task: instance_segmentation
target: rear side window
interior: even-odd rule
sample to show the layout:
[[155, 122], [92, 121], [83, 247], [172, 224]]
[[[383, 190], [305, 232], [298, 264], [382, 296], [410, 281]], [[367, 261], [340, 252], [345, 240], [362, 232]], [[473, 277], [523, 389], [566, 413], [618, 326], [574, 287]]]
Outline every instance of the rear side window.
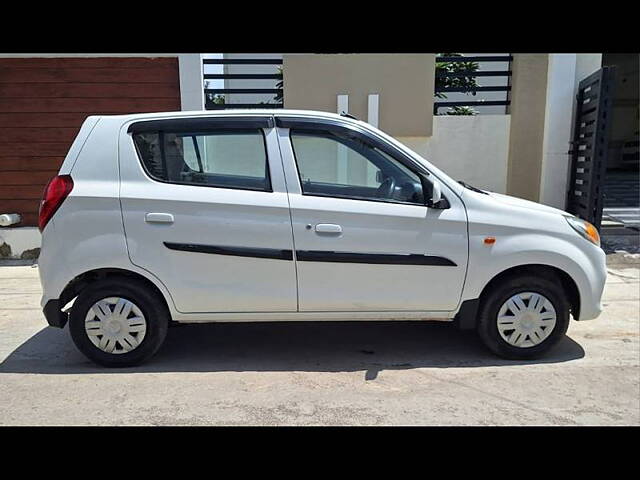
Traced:
[[164, 182], [180, 184], [228, 188], [271, 191], [265, 142], [262, 130], [256, 129], [224, 130], [201, 132], [178, 132], [162, 131], [133, 133], [133, 139], [139, 156], [147, 173], [154, 179]]

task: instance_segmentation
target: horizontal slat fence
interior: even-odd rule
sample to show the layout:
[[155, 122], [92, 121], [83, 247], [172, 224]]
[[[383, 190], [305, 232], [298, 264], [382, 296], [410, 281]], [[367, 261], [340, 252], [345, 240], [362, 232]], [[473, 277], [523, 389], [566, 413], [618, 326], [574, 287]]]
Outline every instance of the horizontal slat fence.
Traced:
[[[467, 99], [454, 101], [438, 100], [434, 101], [434, 115], [438, 114], [440, 108], [457, 107], [470, 107], [503, 106], [507, 108], [510, 104], [509, 92], [511, 91], [510, 80], [507, 85], [501, 86], [452, 87], [441, 88], [436, 83], [435, 94], [441, 93], [446, 95], [448, 93], [470, 93], [474, 94], [480, 92], [505, 92], [505, 96], [504, 100], [475, 100], [472, 95]], [[475, 62], [479, 63], [490, 62], [498, 62], [502, 63], [507, 62], [510, 66], [513, 59], [512, 55], [482, 55], [478, 56], [436, 56], [436, 62], [447, 62], [462, 63]], [[466, 70], [454, 72], [436, 72], [436, 78], [461, 78], [468, 77], [472, 78], [485, 77], [503, 77], [510, 78], [512, 75], [510, 68], [506, 70]]]
[[[261, 80], [282, 80], [282, 73], [255, 73], [203, 73], [204, 80], [223, 80], [225, 86], [221, 88], [205, 88], [205, 109], [210, 110], [221, 110], [233, 108], [247, 109], [260, 108], [282, 108], [284, 102], [272, 100], [264, 103], [247, 102], [245, 97], [245, 102], [227, 102], [227, 95], [236, 95], [259, 94], [268, 94], [283, 97], [283, 88], [261, 88], [257, 87], [237, 88], [230, 88], [226, 86], [228, 80]], [[203, 67], [207, 65], [272, 65], [277, 66], [282, 65], [283, 60], [275, 58], [216, 58], [216, 59], [203, 59]], [[217, 97], [225, 99], [224, 103], [217, 103], [213, 100]]]

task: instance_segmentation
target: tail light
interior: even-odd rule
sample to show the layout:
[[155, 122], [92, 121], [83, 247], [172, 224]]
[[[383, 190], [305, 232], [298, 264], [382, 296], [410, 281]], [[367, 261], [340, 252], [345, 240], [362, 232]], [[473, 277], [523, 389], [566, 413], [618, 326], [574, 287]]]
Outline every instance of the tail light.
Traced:
[[74, 185], [71, 176], [67, 175], [58, 175], [50, 180], [47, 184], [44, 190], [39, 212], [38, 226], [41, 233], [51, 218], [72, 190]]

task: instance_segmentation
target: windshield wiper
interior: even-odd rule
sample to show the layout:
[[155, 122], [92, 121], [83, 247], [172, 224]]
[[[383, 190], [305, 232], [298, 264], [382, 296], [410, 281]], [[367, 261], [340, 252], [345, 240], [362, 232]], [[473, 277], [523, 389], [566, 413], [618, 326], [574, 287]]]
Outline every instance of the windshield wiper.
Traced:
[[463, 181], [459, 180], [458, 183], [459, 183], [463, 186], [468, 189], [479, 193], [486, 194], [488, 195], [488, 193], [473, 186]]

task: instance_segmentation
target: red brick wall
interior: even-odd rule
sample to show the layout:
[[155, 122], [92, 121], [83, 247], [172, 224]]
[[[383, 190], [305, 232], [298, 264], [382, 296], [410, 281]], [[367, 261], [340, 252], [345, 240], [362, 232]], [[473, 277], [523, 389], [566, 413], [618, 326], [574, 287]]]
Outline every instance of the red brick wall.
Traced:
[[20, 213], [23, 217], [22, 223], [16, 226], [36, 226], [40, 198], [46, 182], [55, 175], [86, 116], [97, 114], [115, 114], [180, 110], [178, 58], [112, 58], [0, 58], [0, 213]]

